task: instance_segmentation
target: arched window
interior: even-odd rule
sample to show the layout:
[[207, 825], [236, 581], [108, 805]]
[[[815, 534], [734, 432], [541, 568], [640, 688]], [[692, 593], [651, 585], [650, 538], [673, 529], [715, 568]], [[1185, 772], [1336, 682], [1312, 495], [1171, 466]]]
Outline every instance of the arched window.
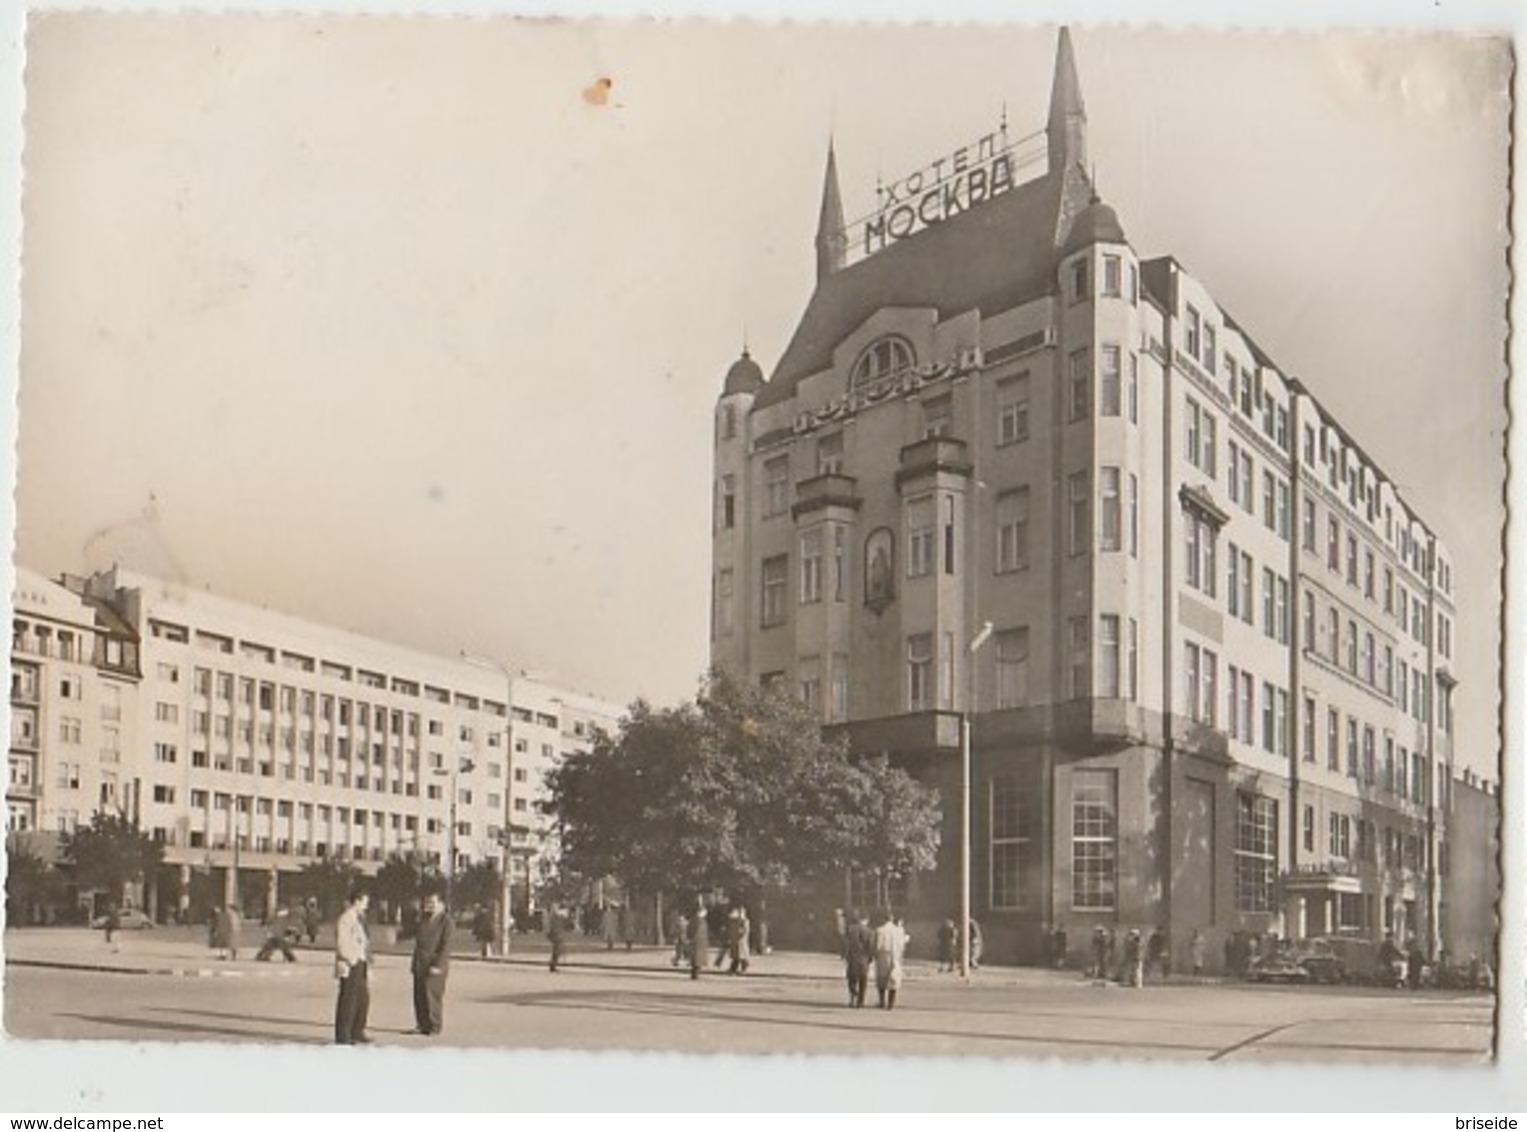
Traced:
[[857, 388], [891, 374], [897, 373], [909, 368], [915, 363], [915, 355], [909, 343], [899, 336], [886, 336], [875, 341], [862, 352], [855, 364], [851, 375], [850, 388]]

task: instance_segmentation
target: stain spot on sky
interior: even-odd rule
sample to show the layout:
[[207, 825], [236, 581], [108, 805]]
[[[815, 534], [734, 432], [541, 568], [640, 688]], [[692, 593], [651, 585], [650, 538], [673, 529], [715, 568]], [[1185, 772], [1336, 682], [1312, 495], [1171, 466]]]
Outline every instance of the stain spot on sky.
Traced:
[[438, 484], [430, 484], [426, 490], [426, 496], [429, 501], [433, 503], [440, 503], [444, 501], [445, 496], [445, 492], [442, 486]]
[[601, 76], [582, 92], [583, 100], [588, 104], [594, 106], [604, 106], [608, 104], [610, 93], [613, 87], [613, 80], [606, 76]]

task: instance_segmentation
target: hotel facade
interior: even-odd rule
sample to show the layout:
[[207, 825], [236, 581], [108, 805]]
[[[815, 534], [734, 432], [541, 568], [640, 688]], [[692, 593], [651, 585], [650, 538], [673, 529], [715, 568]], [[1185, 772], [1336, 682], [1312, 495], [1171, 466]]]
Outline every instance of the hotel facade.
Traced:
[[[1415, 936], [1434, 953], [1446, 943], [1456, 641], [1452, 564], [1445, 546], [1361, 446], [1361, 428], [1338, 421], [1305, 384], [1279, 367], [1202, 281], [1169, 255], [1143, 259], [1090, 181], [1086, 115], [1069, 35], [1061, 31], [1045, 130], [1014, 140], [1003, 127], [900, 181], [880, 185], [869, 217], [845, 222], [835, 154], [829, 149], [816, 246], [816, 289], [771, 376], [745, 353], [729, 370], [716, 406], [711, 655], [715, 664], [804, 698], [862, 754], [884, 753], [941, 791], [945, 811], [939, 865], [893, 889], [923, 942], [959, 907], [960, 719], [972, 719], [972, 906], [996, 962], [1039, 960], [1059, 927], [1079, 957], [1094, 927], [1166, 929], [1179, 967], [1196, 930], [1216, 967], [1234, 934]], [[832, 903], [862, 899], [853, 882]]]
[[190, 907], [193, 890], [238, 901], [253, 913], [281, 903], [282, 878], [325, 858], [343, 860], [370, 874], [393, 854], [412, 854], [457, 871], [479, 861], [508, 862], [517, 909], [526, 903], [538, 857], [555, 852], [553, 829], [536, 804], [544, 795], [543, 777], [567, 752], [586, 748], [598, 730], [615, 731], [622, 707], [473, 659], [446, 659], [122, 570], [54, 581], [20, 567], [14, 592], [7, 832], [31, 836], [51, 857], [58, 837], [102, 811], [127, 816], [164, 845], [164, 865], [142, 895], [147, 910], [161, 920]]

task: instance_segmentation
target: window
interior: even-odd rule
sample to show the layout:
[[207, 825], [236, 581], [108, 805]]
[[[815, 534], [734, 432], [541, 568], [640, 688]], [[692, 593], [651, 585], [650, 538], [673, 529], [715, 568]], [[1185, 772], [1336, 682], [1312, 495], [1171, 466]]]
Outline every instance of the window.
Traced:
[[999, 383], [997, 388], [998, 408], [998, 446], [1005, 446], [1026, 440], [1029, 436], [1029, 376], [1026, 372]]
[[1374, 553], [1372, 549], [1365, 548], [1364, 555], [1364, 576], [1363, 587], [1365, 596], [1372, 601], [1376, 595], [1376, 563]]
[[1244, 792], [1237, 792], [1235, 869], [1236, 873], [1236, 908], [1240, 913], [1263, 913], [1273, 911], [1276, 878], [1278, 869], [1277, 837], [1278, 823], [1276, 799]]
[[1139, 514], [1138, 481], [1137, 477], [1134, 473], [1130, 473], [1128, 481], [1129, 486], [1128, 507], [1128, 550], [1131, 557], [1138, 557], [1139, 537]]
[[1307, 499], [1301, 513], [1302, 529], [1302, 546], [1307, 551], [1313, 553], [1317, 551], [1316, 536], [1317, 517], [1315, 501]]
[[1074, 351], [1069, 355], [1068, 388], [1069, 420], [1073, 422], [1084, 419], [1089, 415], [1090, 407], [1091, 366], [1089, 351], [1085, 348]]
[[1316, 760], [1316, 731], [1315, 702], [1312, 696], [1304, 695], [1303, 700], [1303, 708], [1301, 720], [1301, 755], [1304, 762], [1313, 764]]
[[1088, 675], [1090, 656], [1090, 639], [1088, 617], [1072, 617], [1068, 620], [1070, 648], [1070, 669], [1069, 692], [1071, 698], [1081, 698], [1087, 696], [1090, 690]]
[[1080, 258], [1072, 263], [1069, 270], [1070, 282], [1070, 302], [1074, 304], [1081, 302], [1090, 297], [1088, 274], [1089, 264], [1087, 258]]
[[1338, 521], [1334, 518], [1328, 518], [1327, 531], [1328, 535], [1327, 542], [1327, 564], [1329, 569], [1336, 571], [1340, 569], [1340, 527]]
[[1072, 775], [1072, 905], [1075, 910], [1107, 911], [1115, 908], [1117, 780], [1114, 770], [1077, 770]]
[[1102, 551], [1118, 551], [1121, 546], [1121, 527], [1120, 468], [1104, 466], [1099, 472], [1100, 501], [1099, 505], [1100, 547]]
[[1212, 478], [1217, 475], [1216, 453], [1217, 441], [1217, 419], [1204, 409], [1192, 398], [1188, 398], [1186, 408], [1186, 454], [1188, 462]]
[[1086, 554], [1090, 547], [1090, 526], [1088, 473], [1084, 471], [1071, 474], [1068, 478], [1069, 526], [1068, 548], [1071, 556]]
[[1188, 718], [1214, 726], [1217, 696], [1217, 657], [1214, 652], [1191, 642], [1186, 643], [1187, 670], [1185, 689]]
[[840, 431], [821, 435], [817, 442], [817, 475], [838, 474], [842, 472], [844, 448], [843, 435]]
[[1216, 373], [1216, 328], [1212, 323], [1204, 322], [1204, 332], [1202, 362], [1205, 369], [1211, 374]]
[[1004, 776], [992, 780], [989, 793], [991, 906], [995, 908], [1024, 908], [1028, 902], [1029, 846], [1031, 828], [1036, 826], [1032, 801], [1014, 778]]
[[1355, 780], [1359, 777], [1358, 722], [1353, 718], [1348, 716], [1347, 725], [1347, 758], [1346, 771], [1347, 775]]
[[1200, 357], [1201, 345], [1201, 317], [1197, 309], [1189, 303], [1186, 308], [1184, 323], [1184, 346], [1186, 353], [1196, 360]]
[[765, 559], [762, 564], [761, 579], [762, 592], [761, 611], [761, 627], [765, 628], [782, 624], [785, 618], [786, 592], [788, 572], [788, 555], [781, 555]]
[[1358, 585], [1358, 547], [1356, 535], [1349, 531], [1346, 537], [1347, 557], [1346, 579], [1349, 584], [1354, 586]]
[[76, 745], [82, 741], [82, 722], [78, 717], [62, 716], [60, 720], [59, 736], [62, 743]]
[[720, 492], [720, 502], [721, 510], [719, 518], [719, 525], [721, 529], [732, 529], [735, 525], [736, 516], [735, 511], [735, 477], [729, 474], [721, 477]]
[[833, 536], [833, 576], [832, 581], [835, 602], [845, 602], [847, 595], [847, 530], [841, 525], [832, 523], [831, 528]]
[[178, 705], [158, 701], [155, 708], [155, 715], [156, 721], [171, 724], [178, 723]]
[[821, 691], [820, 662], [818, 657], [806, 657], [801, 660], [799, 667], [799, 681], [800, 699], [813, 713], [821, 711]]
[[848, 719], [849, 686], [849, 657], [847, 653], [833, 653], [831, 660], [832, 665], [828, 714], [828, 722], [842, 722]]
[[800, 539], [800, 583], [799, 600], [802, 605], [819, 603], [822, 599], [823, 541], [821, 527], [801, 533]]
[[934, 572], [935, 548], [935, 526], [934, 501], [931, 496], [909, 502], [907, 506], [908, 543], [907, 566], [907, 577], [914, 578], [929, 575]]
[[1367, 785], [1374, 785], [1377, 780], [1377, 766], [1375, 736], [1374, 729], [1370, 726], [1364, 726], [1363, 731], [1362, 766], [1363, 770], [1363, 782]]
[[1333, 771], [1340, 771], [1339, 733], [1340, 729], [1340, 719], [1338, 711], [1334, 709], [1328, 709], [1327, 716], [1327, 769]]
[[1348, 815], [1333, 813], [1329, 815], [1328, 825], [1329, 831], [1329, 853], [1333, 858], [1346, 859], [1351, 856], [1351, 820]]
[[1290, 489], [1288, 484], [1280, 479], [1276, 479], [1274, 483], [1275, 495], [1275, 528], [1277, 533], [1285, 542], [1291, 538], [1290, 508]]
[[1120, 619], [1117, 614], [1102, 614], [1100, 618], [1099, 663], [1097, 695], [1103, 698], [1120, 698], [1121, 660]]
[[1100, 415], [1107, 417], [1119, 417], [1121, 412], [1121, 351], [1118, 345], [1109, 344], [1101, 347], [1101, 362], [1099, 408]]
[[1184, 512], [1186, 539], [1186, 555], [1185, 562], [1188, 585], [1211, 597], [1216, 594], [1216, 575], [1215, 547], [1217, 532], [1215, 525], [1195, 508], [1189, 507]]
[[1139, 418], [1139, 357], [1132, 351], [1129, 357], [1128, 417], [1131, 424], [1138, 424]]
[[931, 633], [914, 634], [907, 638], [908, 711], [925, 711], [933, 707], [932, 692], [932, 659], [933, 637]]
[[1305, 651], [1314, 652], [1316, 644], [1316, 611], [1314, 592], [1306, 590], [1304, 594], [1303, 614], [1301, 634], [1301, 644]]
[[909, 368], [915, 363], [915, 356], [909, 344], [903, 339], [893, 336], [879, 339], [868, 347], [856, 362], [851, 375], [850, 387], [855, 388]]
[[173, 804], [175, 800], [175, 791], [173, 786], [157, 784], [153, 788], [153, 799], [155, 803], [164, 804]]
[[1302, 819], [1302, 841], [1304, 850], [1309, 853], [1313, 853], [1315, 849], [1315, 808], [1311, 805], [1304, 805]]
[[1349, 619], [1347, 625], [1347, 668], [1350, 674], [1356, 675], [1358, 670], [1358, 637], [1356, 621]]
[[948, 393], [925, 400], [922, 407], [925, 438], [951, 435], [952, 427], [952, 398]]
[[175, 744], [160, 742], [156, 742], [154, 746], [155, 754], [155, 761], [163, 763], [175, 763], [177, 759], [177, 748]]
[[1376, 684], [1376, 654], [1375, 639], [1372, 632], [1364, 633], [1362, 660], [1362, 676], [1371, 685]]
[[1106, 297], [1117, 297], [1121, 296], [1122, 265], [1120, 256], [1105, 254], [1102, 257], [1102, 295]]
[[763, 470], [765, 483], [764, 502], [764, 516], [769, 517], [786, 513], [789, 505], [789, 456], [781, 455], [765, 461]]
[[718, 635], [729, 635], [734, 630], [734, 600], [735, 580], [734, 571], [730, 568], [724, 568], [718, 571], [716, 586], [716, 630]]
[[1128, 622], [1128, 634], [1126, 660], [1126, 689], [1128, 698], [1133, 702], [1138, 700], [1138, 622], [1132, 618]]
[[1028, 568], [1029, 560], [1028, 520], [1029, 510], [1029, 490], [1026, 486], [1001, 494], [997, 500], [997, 572], [1002, 573]]
[[995, 641], [997, 688], [997, 708], [1000, 710], [1028, 706], [1029, 629], [1025, 626], [997, 632]]

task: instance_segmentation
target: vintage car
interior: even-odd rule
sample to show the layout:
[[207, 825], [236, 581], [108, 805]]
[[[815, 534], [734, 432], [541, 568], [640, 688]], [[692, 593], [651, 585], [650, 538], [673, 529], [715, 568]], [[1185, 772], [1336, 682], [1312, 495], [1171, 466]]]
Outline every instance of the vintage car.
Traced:
[[1287, 952], [1278, 952], [1257, 958], [1249, 968], [1247, 976], [1250, 980], [1260, 982], [1303, 983], [1309, 981], [1311, 977], [1310, 973], [1294, 954]]
[[[155, 926], [153, 920], [140, 909], [132, 908], [124, 908], [117, 913], [117, 922], [116, 926], [118, 930], [132, 930], [151, 929]], [[92, 928], [103, 929], [107, 926], [108, 914], [103, 914], [92, 919], [90, 924]]]

